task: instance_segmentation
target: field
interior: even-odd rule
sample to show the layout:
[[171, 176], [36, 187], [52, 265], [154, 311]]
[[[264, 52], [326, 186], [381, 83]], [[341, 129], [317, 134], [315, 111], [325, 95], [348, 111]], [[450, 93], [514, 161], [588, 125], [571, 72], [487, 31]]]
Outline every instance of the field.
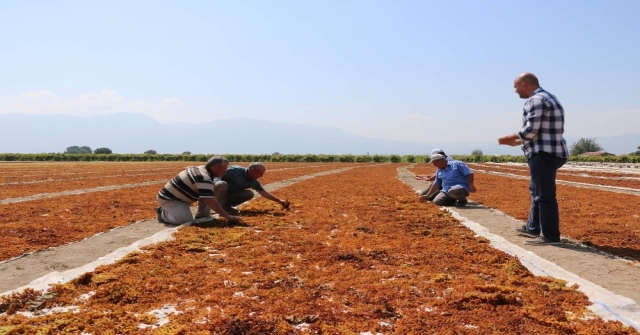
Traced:
[[[173, 238], [143, 247], [110, 264], [103, 265], [42, 291], [29, 288], [5, 294], [0, 302], [0, 334], [485, 334], [638, 334], [637, 330], [618, 321], [605, 320], [589, 310], [593, 303], [579, 286], [554, 277], [535, 276], [517, 257], [496, 249], [492, 241], [471, 231], [451, 214], [431, 204], [416, 201], [417, 181], [400, 180], [398, 170], [419, 174], [434, 172], [428, 163], [267, 163], [268, 171], [260, 182], [276, 195], [293, 201], [291, 210], [283, 211], [276, 204], [259, 198], [241, 207], [242, 224], [231, 226], [216, 220], [173, 229]], [[51, 247], [63, 248], [143, 222], [155, 224], [155, 194], [166, 181], [187, 165], [203, 163], [176, 162], [0, 163], [0, 231], [4, 243], [0, 246], [1, 272], [30, 271], [11, 269], [18, 262]], [[610, 290], [635, 299], [640, 259], [640, 169], [588, 171], [570, 166], [560, 170], [558, 192], [564, 246], [530, 249], [567, 268], [561, 259], [574, 252], [592, 263], [581, 266], [588, 272], [609, 271], [609, 279], [598, 283]], [[476, 173], [477, 192], [470, 199], [478, 203], [456, 211], [481, 223], [497, 210], [519, 220], [526, 219], [529, 203], [527, 169], [520, 164], [468, 164]], [[624, 267], [637, 282], [618, 283], [614, 267]]]

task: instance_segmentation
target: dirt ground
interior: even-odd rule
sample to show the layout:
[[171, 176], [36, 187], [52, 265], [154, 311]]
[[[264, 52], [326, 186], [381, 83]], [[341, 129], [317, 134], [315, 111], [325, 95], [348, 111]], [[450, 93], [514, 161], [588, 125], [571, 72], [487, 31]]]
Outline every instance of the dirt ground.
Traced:
[[[640, 264], [609, 256], [571, 242], [564, 243], [560, 246], [529, 246], [524, 244], [527, 238], [516, 235], [512, 229], [524, 224], [496, 210], [486, 208], [472, 201], [472, 196], [467, 207], [450, 209], [466, 219], [479, 223], [492, 233], [503, 237], [508, 241], [552, 262], [564, 269], [603, 287], [616, 294], [640, 302], [640, 292], [637, 288], [640, 283]], [[0, 292], [7, 292], [28, 284], [35, 280], [55, 271], [62, 272], [93, 262], [121, 248], [126, 247], [157, 233], [168, 232], [179, 228], [170, 227], [160, 224], [153, 218], [107, 232], [82, 241], [29, 254], [19, 258], [0, 263]], [[423, 190], [426, 183], [415, 179], [413, 174], [401, 167], [397, 178], [415, 190]], [[311, 178], [315, 175], [311, 175], [265, 186], [266, 190], [273, 191], [304, 179]], [[154, 214], [153, 207], [148, 213], [151, 218]], [[331, 171], [335, 173], [343, 169]]]

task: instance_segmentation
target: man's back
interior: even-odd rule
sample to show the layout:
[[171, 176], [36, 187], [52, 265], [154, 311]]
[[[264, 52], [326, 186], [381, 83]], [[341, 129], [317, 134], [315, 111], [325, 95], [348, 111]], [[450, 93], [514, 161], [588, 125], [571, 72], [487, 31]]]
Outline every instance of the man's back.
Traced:
[[227, 182], [229, 189], [231, 193], [251, 188], [260, 191], [264, 190], [260, 183], [257, 179], [250, 179], [247, 175], [247, 169], [243, 167], [239, 166], [230, 166], [227, 170], [225, 174], [221, 178], [221, 180]]

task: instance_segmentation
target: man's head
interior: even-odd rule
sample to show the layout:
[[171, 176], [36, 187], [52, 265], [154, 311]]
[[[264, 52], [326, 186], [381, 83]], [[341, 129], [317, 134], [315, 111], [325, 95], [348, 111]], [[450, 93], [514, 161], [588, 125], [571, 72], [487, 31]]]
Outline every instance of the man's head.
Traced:
[[540, 87], [537, 77], [531, 73], [524, 73], [515, 78], [514, 83], [515, 92], [519, 95], [520, 98], [524, 99], [528, 99], [533, 93], [536, 89]]
[[226, 171], [229, 165], [229, 161], [225, 158], [221, 156], [212, 156], [208, 161], [205, 166], [208, 171], [210, 172], [213, 177], [221, 177]]
[[436, 148], [432, 150], [431, 153], [432, 156], [436, 154], [440, 154], [444, 156], [446, 158], [447, 156], [444, 151], [438, 148]]
[[445, 156], [441, 154], [434, 154], [431, 156], [430, 163], [431, 163], [435, 166], [440, 169], [445, 168], [447, 165], [447, 161]]
[[253, 162], [255, 163], [251, 163], [248, 167], [247, 176], [251, 179], [258, 179], [263, 176], [263, 174], [266, 172], [266, 168], [264, 164], [259, 162]]

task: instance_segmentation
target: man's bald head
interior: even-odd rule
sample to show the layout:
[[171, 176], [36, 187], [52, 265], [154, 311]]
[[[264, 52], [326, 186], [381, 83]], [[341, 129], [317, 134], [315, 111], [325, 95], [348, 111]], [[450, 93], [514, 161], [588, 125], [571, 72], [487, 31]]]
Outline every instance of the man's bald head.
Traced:
[[261, 177], [266, 171], [266, 167], [263, 163], [259, 162], [254, 162], [249, 165], [247, 174], [249, 178], [253, 179], [257, 179]]
[[526, 83], [537, 88], [540, 86], [539, 83], [538, 79], [534, 74], [526, 72], [517, 77], [516, 80], [518, 80]]
[[514, 83], [514, 87], [516, 92], [521, 98], [526, 99], [532, 95], [534, 91], [540, 87], [538, 79], [533, 73], [526, 72], [515, 78]]

